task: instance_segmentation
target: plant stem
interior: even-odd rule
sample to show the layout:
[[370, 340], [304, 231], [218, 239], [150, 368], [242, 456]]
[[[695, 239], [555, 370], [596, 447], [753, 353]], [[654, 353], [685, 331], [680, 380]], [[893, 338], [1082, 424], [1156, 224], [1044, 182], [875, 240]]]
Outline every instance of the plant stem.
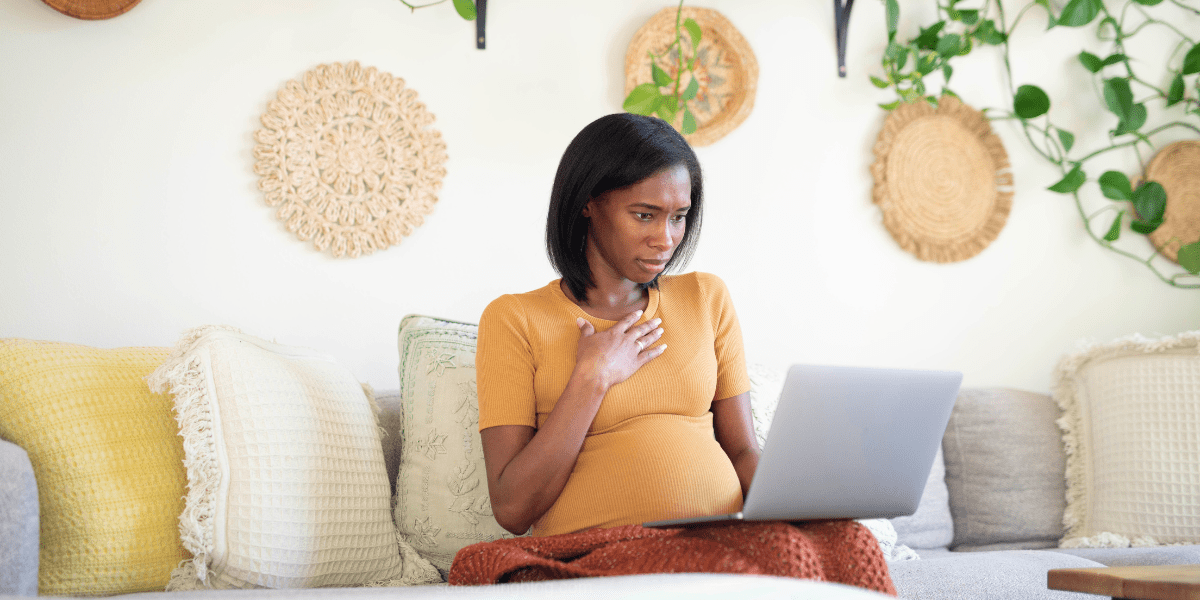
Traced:
[[418, 5], [414, 5], [405, 0], [400, 0], [401, 3], [408, 7], [413, 11], [417, 9], [426, 7], [431, 6], [445, 2], [447, 0], [436, 0], [432, 2], [426, 4]]

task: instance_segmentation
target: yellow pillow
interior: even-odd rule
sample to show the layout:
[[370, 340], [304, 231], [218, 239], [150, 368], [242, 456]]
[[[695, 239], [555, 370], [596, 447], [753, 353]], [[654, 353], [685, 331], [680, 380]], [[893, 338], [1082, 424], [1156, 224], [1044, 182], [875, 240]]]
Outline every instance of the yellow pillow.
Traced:
[[178, 531], [178, 518], [184, 506], [186, 480], [182, 445], [169, 396], [152, 394], [144, 378], [166, 359], [169, 348], [96, 349], [77, 345], [19, 339], [0, 339], [0, 437], [24, 447], [30, 457], [38, 486], [40, 510], [40, 548], [39, 593], [45, 595], [111, 594], [165, 589], [172, 569], [191, 556], [183, 549]]

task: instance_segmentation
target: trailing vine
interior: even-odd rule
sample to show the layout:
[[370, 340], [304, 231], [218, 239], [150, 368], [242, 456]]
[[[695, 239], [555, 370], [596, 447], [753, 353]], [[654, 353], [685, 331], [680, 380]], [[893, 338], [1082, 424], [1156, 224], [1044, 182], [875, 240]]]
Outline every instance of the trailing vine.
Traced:
[[[1187, 243], [1174, 237], [1153, 248], [1147, 257], [1114, 245], [1125, 229], [1147, 236], [1162, 225], [1167, 197], [1162, 184], [1142, 178], [1136, 186], [1121, 171], [1107, 170], [1094, 180], [1101, 194], [1112, 202], [1089, 214], [1079, 194], [1089, 179], [1084, 167], [1088, 161], [1117, 150], [1131, 149], [1144, 166], [1143, 151], [1154, 151], [1153, 137], [1175, 128], [1200, 133], [1200, 44], [1167, 20], [1151, 13], [1151, 7], [1162, 6], [1200, 16], [1200, 11], [1185, 0], [1126, 0], [1119, 10], [1111, 11], [1102, 0], [1069, 0], [1056, 16], [1048, 0], [1028, 1], [1009, 25], [1001, 0], [984, 0], [979, 8], [963, 8], [964, 0], [937, 0], [937, 21], [903, 44], [896, 39], [900, 8], [897, 0], [884, 0], [889, 41], [881, 59], [884, 77], [870, 76], [876, 87], [895, 90], [897, 100], [879, 106], [889, 111], [903, 102], [926, 101], [936, 106], [938, 98], [927, 91], [926, 75], [941, 75], [943, 94], [957, 95], [948, 87], [953, 75], [952, 59], [968, 54], [977, 46], [995, 46], [1001, 50], [1011, 100], [1007, 109], [983, 109], [991, 120], [1017, 120], [1027, 141], [1040, 156], [1060, 168], [1061, 179], [1046, 189], [1073, 197], [1088, 235], [1105, 248], [1144, 264], [1164, 282], [1178, 288], [1200, 288], [1200, 240]], [[1075, 147], [1075, 134], [1052, 123], [1049, 117], [1051, 99], [1039, 86], [1025, 83], [1014, 90], [1009, 47], [1011, 35], [1030, 10], [1041, 7], [1046, 14], [1049, 27], [1083, 27], [1095, 23], [1097, 38], [1110, 43], [1112, 50], [1105, 58], [1082, 50], [1077, 56], [1079, 64], [1091, 74], [1109, 112], [1116, 117], [1116, 127], [1108, 131], [1107, 145], [1086, 152]], [[1170, 85], [1164, 90], [1136, 71], [1127, 50], [1127, 41], [1147, 29], [1164, 30], [1180, 38], [1165, 66]], [[1177, 119], [1147, 130], [1148, 104], [1159, 104]], [[1176, 259], [1183, 272], [1169, 266], [1163, 270], [1161, 248], [1180, 243]]]
[[[680, 0], [676, 13], [675, 39], [659, 56], [650, 51], [648, 57], [651, 66], [652, 82], [638, 85], [627, 95], [622, 107], [627, 112], [642, 115], [656, 114], [668, 123], [674, 123], [676, 117], [682, 111], [681, 132], [686, 135], [694, 134], [698, 125], [689, 105], [696, 97], [699, 91], [699, 81], [694, 74], [702, 32], [697, 22], [693, 18], [682, 19], [683, 0]], [[686, 30], [691, 45], [684, 43], [683, 34]], [[689, 81], [686, 87], [682, 85], [686, 74]], [[689, 49], [685, 60], [685, 48]]]

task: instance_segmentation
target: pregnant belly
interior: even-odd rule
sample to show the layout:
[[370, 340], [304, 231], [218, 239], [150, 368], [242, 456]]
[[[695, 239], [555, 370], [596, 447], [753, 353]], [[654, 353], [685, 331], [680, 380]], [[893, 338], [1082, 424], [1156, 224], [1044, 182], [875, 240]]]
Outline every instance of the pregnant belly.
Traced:
[[730, 461], [713, 437], [712, 416], [711, 412], [699, 418], [674, 415], [647, 415], [628, 420], [603, 432], [592, 434], [586, 438], [573, 472], [558, 500], [533, 528], [533, 535], [553, 535], [597, 527], [611, 527], [657, 520], [737, 512], [742, 506], [740, 483]]

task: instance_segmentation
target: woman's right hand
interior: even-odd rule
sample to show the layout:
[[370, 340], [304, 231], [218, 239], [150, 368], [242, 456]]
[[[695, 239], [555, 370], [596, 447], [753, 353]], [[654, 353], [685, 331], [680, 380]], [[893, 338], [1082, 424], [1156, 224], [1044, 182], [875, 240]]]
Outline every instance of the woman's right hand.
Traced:
[[596, 381], [606, 390], [627, 379], [642, 366], [662, 354], [667, 345], [652, 346], [662, 336], [661, 319], [655, 318], [639, 325], [634, 325], [643, 313], [639, 310], [626, 316], [604, 332], [598, 333], [590, 322], [582, 318], [576, 319], [581, 335], [578, 344], [576, 364], [577, 374]]

